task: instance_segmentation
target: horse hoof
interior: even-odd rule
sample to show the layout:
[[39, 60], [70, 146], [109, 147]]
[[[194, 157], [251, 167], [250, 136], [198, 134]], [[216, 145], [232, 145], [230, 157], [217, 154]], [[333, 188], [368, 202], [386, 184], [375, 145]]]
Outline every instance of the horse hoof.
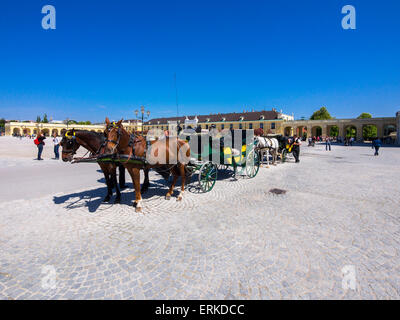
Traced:
[[114, 202], [114, 204], [120, 204], [121, 201], [120, 198], [116, 198]]
[[180, 196], [176, 199], [177, 203], [178, 201], [182, 201], [183, 198]]
[[103, 199], [103, 202], [109, 202], [111, 197], [107, 196]]
[[169, 195], [165, 196], [165, 200], [170, 200], [171, 198], [171, 196], [167, 196]]
[[140, 207], [136, 207], [135, 210], [135, 212], [140, 213], [142, 212], [142, 208]]

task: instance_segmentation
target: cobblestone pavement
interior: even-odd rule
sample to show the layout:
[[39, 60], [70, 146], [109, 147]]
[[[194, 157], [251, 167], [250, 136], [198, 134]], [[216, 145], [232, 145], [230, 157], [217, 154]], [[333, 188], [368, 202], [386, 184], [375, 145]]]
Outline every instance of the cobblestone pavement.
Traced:
[[[2, 202], [0, 206], [0, 299], [275, 299], [398, 299], [400, 295], [400, 221], [399, 214], [400, 148], [384, 148], [379, 157], [373, 157], [371, 148], [364, 147], [333, 147], [333, 152], [326, 152], [321, 145], [314, 148], [303, 147], [300, 165], [292, 162], [269, 168], [261, 168], [257, 178], [232, 180], [228, 175], [222, 176], [210, 194], [199, 194], [192, 186], [181, 203], [163, 198], [167, 188], [158, 175], [152, 174], [152, 186], [144, 201], [144, 214], [136, 213], [130, 205], [134, 194], [126, 189], [123, 194], [123, 203], [119, 205], [102, 204], [100, 197], [104, 195], [104, 188], [91, 187], [67, 193], [57, 190], [40, 198]], [[355, 269], [355, 289], [344, 290], [343, 284], [349, 284], [343, 276], [350, 267]], [[274, 188], [287, 190], [286, 194], [276, 195], [268, 192]], [[55, 283], [51, 282], [52, 269], [55, 273]]]

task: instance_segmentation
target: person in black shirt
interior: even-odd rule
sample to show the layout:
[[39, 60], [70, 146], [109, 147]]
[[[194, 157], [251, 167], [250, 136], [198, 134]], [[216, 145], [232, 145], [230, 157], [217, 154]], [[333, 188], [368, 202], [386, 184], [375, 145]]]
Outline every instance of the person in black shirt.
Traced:
[[292, 150], [294, 158], [296, 163], [300, 162], [299, 158], [300, 152], [301, 139], [296, 135], [294, 135], [293, 140], [293, 146]]

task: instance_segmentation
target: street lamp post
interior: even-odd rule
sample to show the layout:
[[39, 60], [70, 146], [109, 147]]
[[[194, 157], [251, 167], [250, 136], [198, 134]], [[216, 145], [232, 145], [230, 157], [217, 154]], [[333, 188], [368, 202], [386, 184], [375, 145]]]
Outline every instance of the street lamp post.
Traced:
[[[144, 120], [149, 118], [150, 114], [150, 111], [145, 111], [144, 105], [143, 107], [142, 105], [140, 108], [140, 111], [136, 109], [135, 112], [135, 113], [137, 120], [140, 120], [141, 118], [141, 130], [143, 136], [143, 128]], [[139, 111], [140, 113], [140, 118], [139, 115]], [[145, 115], [146, 113], [146, 117]]]

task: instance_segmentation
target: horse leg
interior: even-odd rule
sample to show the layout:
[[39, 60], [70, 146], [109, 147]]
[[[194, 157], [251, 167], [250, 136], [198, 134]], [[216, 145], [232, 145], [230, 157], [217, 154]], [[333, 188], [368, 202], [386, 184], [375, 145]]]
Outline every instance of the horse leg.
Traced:
[[121, 194], [118, 186], [116, 174], [116, 167], [114, 167], [112, 171], [112, 178], [115, 186], [116, 192], [116, 198], [114, 202], [115, 204], [120, 203], [121, 198]]
[[175, 173], [173, 173], [173, 180], [169, 190], [167, 193], [165, 198], [166, 200], [170, 200], [171, 196], [172, 196], [175, 185], [178, 178], [178, 175]]
[[105, 171], [103, 171], [105, 177], [107, 188], [108, 191], [106, 196], [103, 200], [103, 202], [109, 202], [111, 198], [112, 194], [112, 183], [110, 179], [109, 174]]
[[266, 154], [267, 164], [266, 168], [269, 168], [270, 167], [269, 162], [269, 149], [265, 149]]
[[149, 187], [149, 170], [148, 168], [144, 168], [144, 174], [145, 178], [141, 189], [141, 193], [143, 193], [147, 192], [147, 191]]
[[125, 168], [122, 164], [118, 165], [119, 173], [119, 186], [120, 190], [122, 190], [126, 188], [127, 187], [125, 183]]
[[131, 175], [134, 186], [135, 192], [135, 202], [136, 206], [135, 210], [136, 212], [140, 212], [142, 211], [142, 207], [141, 200], [142, 202], [140, 187], [140, 169], [138, 168], [132, 168], [131, 171]]
[[181, 178], [182, 181], [181, 190], [177, 198], [177, 201], [181, 201], [183, 198], [184, 191], [185, 187], [186, 174], [185, 165], [181, 164], [179, 170], [179, 171]]
[[260, 163], [260, 167], [264, 167], [263, 166], [264, 159], [263, 161], [264, 154], [262, 149], [259, 149], [258, 153], [259, 152]]

